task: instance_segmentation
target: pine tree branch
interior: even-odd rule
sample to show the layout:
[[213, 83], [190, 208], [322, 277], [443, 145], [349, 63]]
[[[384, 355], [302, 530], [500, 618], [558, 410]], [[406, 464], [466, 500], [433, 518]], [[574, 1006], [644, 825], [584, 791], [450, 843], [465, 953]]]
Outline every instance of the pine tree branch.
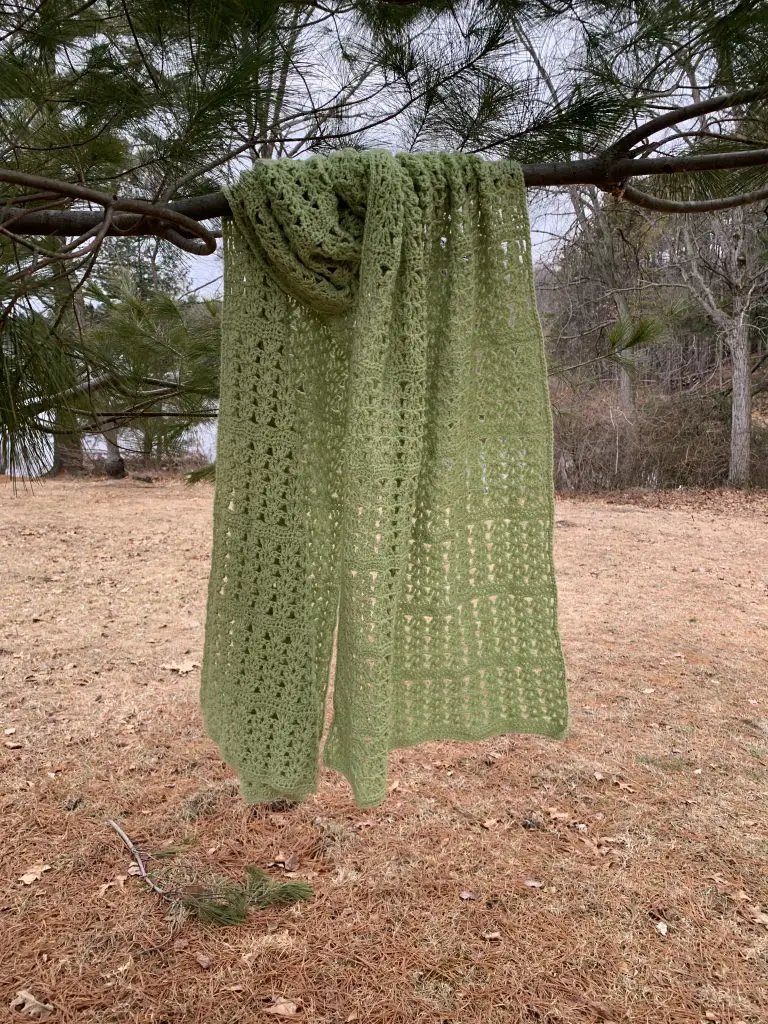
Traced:
[[676, 108], [656, 117], [650, 119], [632, 131], [619, 138], [609, 149], [609, 153], [625, 155], [629, 154], [634, 146], [665, 128], [730, 107], [747, 104], [766, 97], [768, 91], [764, 86], [712, 98]]
[[146, 57], [134, 27], [127, 4], [122, 0], [121, 5], [134, 42], [142, 62], [157, 92], [161, 90], [160, 82], [154, 70]]
[[[161, 235], [190, 252], [189, 245], [200, 247], [193, 250], [204, 256], [215, 251], [215, 238], [199, 222], [214, 218], [227, 217], [231, 212], [224, 192], [219, 192], [178, 200], [169, 204], [156, 204], [134, 199], [118, 199], [82, 186], [0, 168], [0, 181], [54, 193], [113, 207], [113, 221], [108, 234]], [[600, 156], [567, 162], [522, 165], [526, 187], [553, 187], [576, 184], [591, 184], [608, 190], [634, 176], [649, 176], [691, 173], [706, 170], [729, 170], [768, 165], [768, 149], [733, 151], [646, 158], [614, 157], [610, 150]], [[24, 210], [17, 207], [0, 207], [0, 226], [13, 219], [13, 235], [44, 235], [77, 236], [93, 229], [103, 221], [102, 215], [86, 211]], [[762, 191], [746, 195], [702, 202], [708, 204], [701, 210], [722, 209], [764, 198]], [[198, 242], [193, 242], [187, 234], [194, 234]], [[725, 206], [711, 206], [722, 202]]]
[[131, 854], [139, 870], [140, 876], [147, 885], [161, 897], [168, 898], [169, 894], [156, 883], [151, 877], [147, 871], [140, 853], [134, 843], [121, 827], [114, 820], [110, 820], [109, 824], [117, 834]]
[[[121, 212], [137, 214], [140, 220], [160, 221], [159, 225], [148, 225], [142, 234], [161, 234], [179, 247], [199, 255], [208, 255], [216, 251], [216, 241], [198, 221], [167, 205], [160, 205], [130, 198], [121, 198], [81, 185], [26, 173], [7, 168], [0, 168], [0, 180], [9, 184], [67, 196], [73, 199], [93, 203], [103, 207], [105, 215], [91, 215], [85, 232], [105, 222], [106, 211], [110, 211], [110, 218], [114, 220], [114, 214]], [[34, 233], [18, 227], [26, 218], [18, 218], [13, 233], [22, 234]], [[122, 225], [115, 223], [107, 225], [109, 233], [120, 234]], [[77, 234], [78, 232], [52, 230], [49, 234]], [[5, 218], [0, 212], [0, 224]]]
[[624, 186], [621, 192], [621, 197], [634, 205], [656, 212], [667, 213], [703, 213], [731, 209], [768, 199], [768, 188], [723, 198], [717, 198], [695, 201], [676, 201], [654, 196], [630, 186]]

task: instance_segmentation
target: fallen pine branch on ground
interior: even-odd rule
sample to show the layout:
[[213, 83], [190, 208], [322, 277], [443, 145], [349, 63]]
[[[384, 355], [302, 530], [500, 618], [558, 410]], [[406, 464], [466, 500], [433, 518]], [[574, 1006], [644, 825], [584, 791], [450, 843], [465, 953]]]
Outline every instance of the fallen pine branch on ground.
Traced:
[[144, 858], [135, 843], [113, 819], [108, 822], [131, 854], [139, 877], [158, 895], [171, 904], [182, 907], [195, 916], [203, 923], [223, 926], [241, 924], [246, 920], [251, 910], [262, 910], [272, 906], [289, 906], [295, 903], [308, 901], [315, 893], [309, 884], [301, 881], [274, 882], [265, 871], [256, 866], [246, 866], [246, 879], [245, 883], [234, 882], [228, 879], [214, 879], [209, 886], [184, 886], [177, 888], [160, 886], [146, 869]]

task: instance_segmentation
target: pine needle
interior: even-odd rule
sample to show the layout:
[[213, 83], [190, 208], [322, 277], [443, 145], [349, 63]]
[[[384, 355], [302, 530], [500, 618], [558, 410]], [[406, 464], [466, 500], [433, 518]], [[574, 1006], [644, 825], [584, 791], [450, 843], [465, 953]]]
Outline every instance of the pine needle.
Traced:
[[188, 473], [186, 477], [186, 481], [187, 485], [193, 485], [199, 482], [215, 482], [215, 462], [208, 465], [206, 465]]
[[189, 892], [181, 896], [181, 903], [203, 923], [225, 926], [241, 924], [245, 921], [251, 909], [261, 910], [271, 906], [286, 906], [311, 899], [315, 891], [305, 882], [290, 882], [280, 883], [272, 881], [268, 874], [258, 867], [250, 866], [246, 868], [247, 880], [243, 885], [226, 881], [209, 890]]
[[245, 869], [248, 876], [246, 888], [250, 901], [250, 905], [258, 909], [264, 909], [269, 906], [276, 905], [285, 906], [309, 900], [314, 894], [311, 886], [304, 882], [289, 882], [279, 883], [273, 882], [266, 872], [256, 866], [250, 866]]

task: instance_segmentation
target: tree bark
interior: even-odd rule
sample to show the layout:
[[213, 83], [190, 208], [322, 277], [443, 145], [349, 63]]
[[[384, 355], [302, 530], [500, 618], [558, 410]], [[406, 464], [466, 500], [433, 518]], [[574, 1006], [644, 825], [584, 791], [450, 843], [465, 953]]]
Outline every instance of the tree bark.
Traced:
[[[617, 156], [610, 150], [591, 158], [522, 166], [526, 187], [562, 186], [574, 184], [591, 184], [605, 189], [627, 178], [711, 170], [731, 170], [768, 165], [768, 148], [728, 152], [698, 153], [659, 157], [635, 157]], [[123, 199], [107, 231], [108, 235], [136, 234], [150, 236], [162, 228], [164, 236], [168, 235], [167, 218], [178, 214], [195, 222], [232, 215], [228, 200], [222, 191], [181, 199], [169, 204], [155, 204], [159, 218], [152, 219], [152, 204], [138, 200]], [[63, 210], [26, 210], [22, 207], [4, 207], [0, 212], [0, 222], [13, 221], [9, 227], [16, 235], [42, 235], [77, 236], [103, 223], [104, 213]], [[0, 179], [10, 183], [85, 199], [93, 199], [98, 193], [79, 185], [40, 177], [8, 169], [0, 169]], [[209, 238], [188, 247], [178, 231], [174, 231], [174, 243], [202, 256], [215, 252], [215, 239]], [[103, 193], [96, 202], [113, 202], [113, 196]], [[182, 231], [190, 225], [181, 223]]]
[[[622, 362], [619, 366], [619, 398], [622, 412], [630, 424], [634, 426], [636, 410], [635, 398], [634, 375], [636, 371], [634, 355], [631, 350], [620, 352]], [[630, 311], [623, 293], [615, 289], [613, 293], [613, 298], [619, 318], [626, 323], [630, 323]], [[609, 287], [618, 288], [619, 284], [615, 270], [613, 267], [607, 274]], [[610, 231], [603, 215], [603, 225], [604, 231]]]
[[142, 464], [144, 468], [150, 468], [154, 449], [154, 435], [146, 428], [141, 431], [141, 442]]
[[[619, 366], [619, 397], [621, 409], [628, 421], [634, 422], [636, 409], [635, 402], [634, 381], [631, 373], [626, 366]], [[628, 359], [624, 355], [623, 359]]]
[[65, 409], [57, 409], [55, 413], [55, 422], [56, 432], [53, 436], [52, 466], [46, 475], [54, 477], [61, 474], [79, 475], [85, 472], [84, 455], [82, 445], [82, 434], [75, 416]]
[[751, 382], [749, 340], [745, 317], [742, 312], [734, 321], [733, 328], [727, 339], [731, 357], [732, 379], [732, 401], [730, 458], [728, 482], [730, 486], [744, 487], [749, 486], [750, 464], [751, 416]]
[[[82, 444], [82, 432], [76, 415], [65, 404], [55, 410], [55, 422], [57, 431], [54, 435], [53, 448], [53, 463], [49, 475], [56, 476], [62, 473], [78, 475], [85, 471]], [[53, 291], [62, 313], [62, 323], [81, 334], [85, 324], [85, 307], [82, 293], [73, 293], [69, 272], [65, 271], [54, 280]], [[68, 240], [51, 237], [46, 239], [53, 251], [57, 251]]]
[[77, 432], [70, 434], [54, 434], [53, 455], [53, 462], [49, 475], [54, 476], [65, 474], [78, 475], [84, 472], [84, 464], [81, 437]]
[[115, 429], [103, 430], [103, 436], [107, 446], [107, 457], [105, 463], [105, 471], [108, 477], [117, 479], [121, 479], [125, 477], [125, 464], [121, 454], [118, 442], [118, 431]]

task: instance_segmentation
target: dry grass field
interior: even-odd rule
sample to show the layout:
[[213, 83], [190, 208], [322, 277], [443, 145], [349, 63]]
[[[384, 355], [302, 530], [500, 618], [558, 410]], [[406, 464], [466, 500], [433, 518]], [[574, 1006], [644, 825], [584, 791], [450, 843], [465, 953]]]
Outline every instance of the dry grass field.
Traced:
[[[345, 782], [327, 771], [318, 794], [297, 808], [248, 808], [202, 727], [197, 700], [211, 523], [211, 488], [129, 482], [48, 483], [27, 494], [0, 485], [0, 1020], [33, 1020], [11, 1004], [21, 989], [54, 1008], [48, 1021], [113, 1024], [229, 1024], [292, 1018], [312, 1024], [490, 1024], [586, 1022], [765, 1024], [768, 1013], [768, 503], [766, 495], [638, 495], [558, 503], [557, 547], [562, 627], [571, 684], [572, 733], [565, 742], [513, 736], [480, 744], [433, 744], [392, 755], [390, 797], [375, 811], [355, 809]], [[309, 880], [316, 897], [302, 906], [254, 912], [241, 927], [217, 928], [183, 916], [128, 870], [132, 857], [108, 823], [117, 820], [165, 885], [206, 887], [219, 877], [242, 880], [246, 866], [289, 861], [269, 872]]]

